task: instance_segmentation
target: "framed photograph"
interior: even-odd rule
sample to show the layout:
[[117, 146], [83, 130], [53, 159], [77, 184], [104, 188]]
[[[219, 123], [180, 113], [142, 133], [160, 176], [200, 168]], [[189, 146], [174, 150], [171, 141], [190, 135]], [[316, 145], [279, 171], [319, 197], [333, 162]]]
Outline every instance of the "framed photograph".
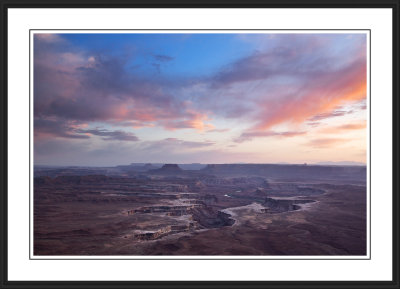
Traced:
[[1, 287], [9, 288], [196, 288], [399, 288], [399, 221], [398, 140], [399, 0], [384, 1], [360, 1], [356, 3], [299, 1], [229, 3], [207, 2], [198, 3], [123, 1], [106, 3], [99, 1], [29, 1], [2, 1], [2, 111], [2, 152]]

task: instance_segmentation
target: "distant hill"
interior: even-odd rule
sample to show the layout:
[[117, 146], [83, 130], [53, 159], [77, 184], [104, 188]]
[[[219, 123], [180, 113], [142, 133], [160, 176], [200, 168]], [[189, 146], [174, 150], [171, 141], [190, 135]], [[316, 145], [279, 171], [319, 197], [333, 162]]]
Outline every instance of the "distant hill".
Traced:
[[149, 173], [156, 174], [171, 175], [178, 174], [182, 173], [183, 170], [176, 164], [166, 164], [161, 167], [162, 168], [150, 170]]
[[364, 181], [366, 178], [366, 167], [361, 166], [317, 165], [295, 165], [273, 164], [210, 164], [205, 168], [199, 171], [203, 173], [220, 176], [260, 176], [272, 178], [286, 179], [329, 180], [357, 180]]
[[319, 162], [315, 164], [318, 165], [328, 165], [345, 166], [366, 166], [366, 164], [361, 162], [347, 161], [339, 161], [335, 162], [331, 161], [327, 161], [325, 162]]

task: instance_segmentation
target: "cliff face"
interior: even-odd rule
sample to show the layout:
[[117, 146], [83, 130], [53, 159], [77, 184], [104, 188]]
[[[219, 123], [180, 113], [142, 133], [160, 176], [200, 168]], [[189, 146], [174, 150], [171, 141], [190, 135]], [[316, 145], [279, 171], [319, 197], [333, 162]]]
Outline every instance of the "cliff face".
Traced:
[[216, 228], [226, 226], [231, 226], [234, 222], [234, 220], [230, 218], [230, 215], [222, 212], [220, 211], [214, 211], [211, 207], [205, 206], [206, 207], [202, 207], [192, 208], [191, 213], [193, 218], [201, 227], [206, 228]]
[[284, 200], [280, 199], [266, 198], [263, 204], [263, 206], [265, 206], [264, 212], [275, 214], [273, 213], [279, 213], [296, 210], [301, 209], [301, 204], [304, 204], [316, 202], [313, 200]]
[[366, 179], [366, 166], [337, 166], [303, 165], [288, 165], [266, 164], [211, 164], [202, 170], [203, 173], [224, 176], [234, 176], [238, 175], [259, 176], [275, 178], [285, 178], [314, 179], [352, 180], [365, 181]]
[[161, 170], [168, 171], [182, 171], [182, 169], [176, 164], [166, 164], [162, 166]]

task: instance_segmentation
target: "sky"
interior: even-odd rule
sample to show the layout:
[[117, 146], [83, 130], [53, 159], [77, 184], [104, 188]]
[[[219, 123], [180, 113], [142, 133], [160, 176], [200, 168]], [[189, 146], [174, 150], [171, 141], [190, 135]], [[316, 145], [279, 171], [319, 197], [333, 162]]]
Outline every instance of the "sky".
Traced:
[[62, 34], [40, 33], [34, 35], [33, 64], [34, 144], [34, 165], [110, 166], [134, 163], [314, 163], [329, 161], [366, 162], [367, 138], [367, 42], [365, 34], [321, 33], [186, 33]]

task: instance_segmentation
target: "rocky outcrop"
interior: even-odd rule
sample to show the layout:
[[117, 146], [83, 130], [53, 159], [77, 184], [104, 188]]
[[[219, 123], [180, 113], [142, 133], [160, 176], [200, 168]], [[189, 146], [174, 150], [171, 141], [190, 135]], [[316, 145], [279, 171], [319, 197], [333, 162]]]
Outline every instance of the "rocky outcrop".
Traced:
[[284, 200], [280, 199], [266, 198], [265, 203], [264, 201], [263, 205], [265, 208], [265, 213], [280, 213], [290, 211], [297, 210], [301, 208], [300, 204], [303, 204], [315, 202], [314, 200], [288, 200], [284, 199]]
[[150, 170], [149, 173], [155, 174], [170, 175], [174, 175], [182, 173], [184, 171], [176, 164], [165, 164], [159, 169]]
[[265, 184], [266, 182], [267, 181], [263, 178], [257, 177], [242, 177], [224, 178], [212, 176], [208, 176], [201, 179], [201, 183], [204, 185], [212, 186], [217, 185], [232, 185], [230, 186], [248, 185], [261, 186]]
[[266, 197], [268, 195], [266, 190], [262, 188], [258, 188], [253, 194], [258, 197]]
[[196, 204], [192, 204], [185, 206], [186, 205], [178, 206], [156, 206], [142, 207], [137, 209], [129, 210], [127, 211], [127, 215], [130, 215], [138, 213], [156, 213], [165, 212], [168, 214], [166, 215], [174, 216], [178, 216], [190, 214], [192, 209], [204, 206], [204, 204], [202, 203], [194, 203]]
[[234, 222], [234, 220], [230, 218], [230, 215], [222, 212], [220, 211], [215, 211], [210, 207], [203, 207], [201, 208], [196, 208], [192, 210], [191, 211], [192, 216], [193, 218], [201, 227], [206, 228], [216, 228], [226, 226], [231, 226]]
[[212, 205], [218, 203], [218, 199], [215, 195], [211, 194], [207, 194], [203, 196], [201, 196], [201, 200], [203, 200], [203, 202], [207, 205]]
[[196, 192], [201, 191], [207, 187], [202, 181], [198, 180], [199, 181], [195, 181], [192, 185], [191, 183], [190, 188], [191, 191], [195, 191]]
[[170, 225], [162, 228], [156, 231], [150, 231], [142, 232], [134, 234], [134, 238], [138, 240], [153, 240], [161, 238], [167, 235], [172, 234], [183, 232], [187, 232], [193, 230], [197, 228], [197, 224], [194, 222], [190, 222], [184, 225]]

